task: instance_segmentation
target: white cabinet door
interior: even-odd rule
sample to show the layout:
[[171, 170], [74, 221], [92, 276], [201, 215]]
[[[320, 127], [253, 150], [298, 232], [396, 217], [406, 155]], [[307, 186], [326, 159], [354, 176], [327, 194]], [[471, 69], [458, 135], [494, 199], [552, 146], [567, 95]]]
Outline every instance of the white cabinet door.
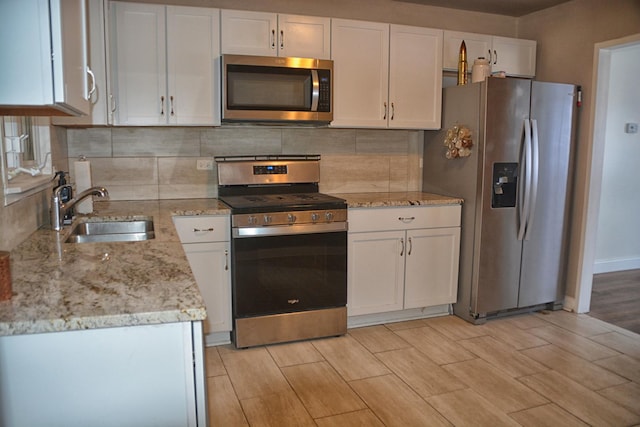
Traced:
[[229, 260], [230, 248], [229, 242], [215, 242], [213, 243], [189, 243], [183, 245], [188, 260], [195, 278], [205, 302], [207, 313], [207, 318], [204, 322], [204, 334], [228, 331], [232, 330], [231, 315], [231, 277]]
[[441, 113], [442, 83], [441, 74], [442, 30], [396, 25], [390, 26], [389, 102], [390, 108], [388, 120], [389, 128], [420, 129], [438, 129], [441, 125]]
[[468, 70], [470, 73], [474, 60], [480, 57], [487, 59], [492, 55], [492, 36], [488, 35], [450, 31], [444, 31], [443, 60], [443, 69], [453, 71], [457, 71], [458, 67], [459, 53], [462, 41], [465, 42], [467, 53]]
[[277, 15], [273, 13], [230, 10], [221, 10], [221, 54], [235, 54], [269, 56], [277, 56]]
[[338, 19], [332, 19], [331, 53], [334, 64], [334, 118], [331, 126], [362, 127], [383, 128], [387, 127], [388, 101], [388, 87], [389, 75], [388, 71], [389, 55], [389, 25], [378, 23]]
[[460, 247], [460, 227], [438, 228], [407, 231], [407, 244], [404, 304], [405, 309], [455, 303], [457, 298], [459, 247]]
[[505, 71], [509, 76], [534, 77], [536, 65], [536, 49], [537, 45], [536, 41], [501, 37], [493, 37], [493, 54], [492, 71]]
[[203, 322], [205, 334], [231, 331], [232, 327], [231, 318], [231, 283], [230, 260], [230, 217], [226, 215], [197, 215], [195, 216], [177, 216], [173, 217], [174, 224], [200, 291], [204, 299], [207, 311], [207, 319]]
[[384, 232], [350, 233], [348, 239], [348, 315], [351, 316], [399, 310], [403, 309], [404, 265], [404, 231], [388, 231]]
[[[0, 106], [7, 106], [8, 110], [0, 112], [10, 114], [25, 107], [40, 107], [62, 111], [68, 114], [77, 115], [89, 113], [88, 80], [87, 70], [88, 66], [86, 7], [85, 0], [32, 0], [28, 1], [0, 1], [0, 55], [2, 62], [0, 69]], [[21, 115], [28, 114], [26, 109]]]
[[206, 390], [202, 385], [205, 379], [202, 365], [202, 332], [196, 322], [171, 323], [6, 336], [0, 336], [0, 364], [2, 371], [0, 378], [0, 425], [5, 426], [183, 426], [202, 426], [206, 424]]
[[331, 37], [331, 22], [330, 18], [315, 17], [295, 15], [281, 15], [278, 16], [278, 56], [289, 57], [299, 57], [323, 59], [330, 59]]
[[111, 60], [114, 71], [112, 77], [114, 90], [116, 94], [114, 125], [220, 125], [219, 88], [219, 68], [218, 64], [219, 50], [219, 9], [164, 6], [160, 5], [112, 2], [114, 16], [112, 30], [114, 40]]
[[107, 84], [107, 57], [105, 49], [106, 44], [105, 7], [106, 0], [88, 0], [89, 34], [89, 66], [93, 74], [95, 81], [95, 89], [89, 98], [90, 104], [90, 112], [86, 115], [77, 117], [51, 116], [52, 123], [56, 125], [105, 125], [110, 124], [109, 110], [110, 106], [110, 93]]
[[165, 6], [160, 5], [113, 2], [111, 7], [114, 16], [111, 33], [114, 38], [114, 51], [111, 57], [114, 72], [112, 76], [115, 95], [116, 108], [114, 125], [161, 125], [167, 123], [166, 72]]
[[[87, 70], [88, 64], [88, 57], [87, 12], [85, 0], [58, 0], [50, 2], [52, 31], [52, 51], [54, 75], [54, 98], [56, 103], [63, 103], [85, 114], [89, 113], [88, 78]], [[62, 60], [56, 60], [56, 56], [62, 56]], [[55, 28], [59, 25], [61, 29], [57, 32]], [[58, 72], [61, 67], [62, 72]], [[58, 33], [61, 37], [57, 37]]]
[[330, 59], [331, 20], [329, 18], [259, 12], [230, 10], [221, 10], [221, 54], [297, 57], [324, 59]]
[[459, 50], [464, 39], [467, 50], [468, 71], [471, 72], [474, 60], [481, 56], [490, 61], [492, 72], [505, 71], [507, 75], [525, 77], [535, 77], [537, 42], [530, 40], [520, 39], [451, 31], [444, 31], [443, 64], [443, 70], [457, 71]]
[[220, 78], [219, 49], [219, 9], [167, 6], [167, 63], [168, 103], [166, 112], [169, 124], [178, 125], [220, 125], [219, 82]]

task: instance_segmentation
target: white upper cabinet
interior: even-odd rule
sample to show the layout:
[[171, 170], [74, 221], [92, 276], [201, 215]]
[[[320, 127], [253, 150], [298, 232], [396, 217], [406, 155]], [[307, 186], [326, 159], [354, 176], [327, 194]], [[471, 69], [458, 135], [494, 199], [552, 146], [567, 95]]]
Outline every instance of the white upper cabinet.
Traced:
[[389, 87], [389, 111], [388, 123], [390, 128], [419, 129], [437, 129], [441, 127], [442, 73], [441, 59], [442, 43], [442, 30], [396, 25], [391, 25], [390, 44]]
[[81, 116], [75, 117], [58, 116], [52, 117], [52, 123], [56, 125], [106, 125], [111, 123], [110, 118], [110, 90], [108, 86], [107, 69], [106, 41], [107, 37], [105, 11], [107, 0], [88, 0], [89, 36], [89, 66], [93, 73], [95, 84], [95, 89], [91, 94], [90, 99], [90, 109], [89, 114]]
[[444, 31], [443, 62], [443, 69], [448, 70], [457, 71], [458, 67], [459, 52], [462, 41], [464, 41], [466, 46], [468, 67], [468, 71], [471, 72], [471, 68], [475, 59], [482, 57], [488, 60], [492, 47], [492, 36], [488, 35], [450, 31]]
[[534, 77], [535, 73], [537, 44], [535, 41], [478, 34], [450, 31], [444, 31], [443, 66], [444, 70], [457, 71], [460, 45], [464, 39], [467, 50], [468, 71], [471, 72], [472, 66], [475, 59], [482, 57], [490, 61], [492, 68], [492, 72], [505, 71], [507, 75], [523, 77]]
[[180, 7], [119, 2], [112, 2], [111, 52], [112, 82], [114, 97], [114, 125], [220, 125], [219, 89], [219, 9]]
[[303, 57], [321, 59], [330, 59], [331, 37], [331, 20], [329, 18], [279, 14], [278, 17], [278, 32], [279, 36], [278, 51], [278, 56], [291, 57]]
[[524, 77], [534, 77], [536, 65], [536, 51], [537, 45], [536, 41], [510, 38], [500, 37], [493, 37], [493, 42], [492, 69], [495, 71], [505, 71], [508, 75]]
[[[0, 55], [3, 65], [0, 69], [0, 114], [19, 114], [22, 108], [29, 115], [41, 115], [64, 114], [78, 115], [89, 113], [89, 94], [91, 82], [88, 73], [86, 5], [85, 0], [27, 0], [23, 1], [0, 1]], [[40, 111], [34, 108], [41, 107]]]
[[411, 129], [436, 129], [440, 127], [441, 102], [441, 69], [442, 31], [425, 28], [338, 19], [332, 19], [332, 58], [334, 62], [334, 119], [331, 126], [342, 127], [398, 128]]
[[389, 24], [336, 19], [332, 19], [332, 58], [334, 62], [334, 97], [333, 101], [334, 111], [334, 119], [331, 126], [375, 127], [382, 128], [387, 127], [387, 120], [386, 111], [388, 107], [389, 47]]
[[221, 11], [221, 50], [223, 54], [234, 54], [268, 56], [299, 57], [326, 59], [330, 58], [330, 34], [331, 22], [329, 18], [280, 14], [261, 12], [226, 10]]

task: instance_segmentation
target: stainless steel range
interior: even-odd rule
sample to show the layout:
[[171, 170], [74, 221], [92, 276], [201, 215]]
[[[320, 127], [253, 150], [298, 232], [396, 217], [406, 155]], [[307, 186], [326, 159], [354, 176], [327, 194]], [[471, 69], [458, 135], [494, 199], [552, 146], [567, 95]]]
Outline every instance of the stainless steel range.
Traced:
[[319, 192], [320, 155], [302, 155], [298, 156], [231, 156], [217, 157], [219, 198], [232, 209], [232, 234], [233, 340], [236, 347], [244, 347], [346, 334], [347, 262], [347, 210], [345, 201]]

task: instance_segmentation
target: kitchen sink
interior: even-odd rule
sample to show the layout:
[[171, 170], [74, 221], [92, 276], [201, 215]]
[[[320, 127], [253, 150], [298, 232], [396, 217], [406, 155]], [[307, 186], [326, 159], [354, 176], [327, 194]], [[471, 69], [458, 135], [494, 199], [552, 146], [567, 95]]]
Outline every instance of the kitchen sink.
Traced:
[[92, 219], [75, 223], [64, 243], [78, 243], [111, 242], [142, 241], [155, 238], [153, 218], [143, 217], [145, 218], [138, 218], [118, 220], [109, 219], [101, 220]]

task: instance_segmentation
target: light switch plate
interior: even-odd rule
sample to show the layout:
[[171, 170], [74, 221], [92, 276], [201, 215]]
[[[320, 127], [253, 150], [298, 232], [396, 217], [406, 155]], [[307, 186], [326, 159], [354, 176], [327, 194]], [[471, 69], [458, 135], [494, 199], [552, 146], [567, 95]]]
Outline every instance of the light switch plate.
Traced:
[[632, 134], [634, 134], [638, 132], [638, 123], [626, 123], [625, 126], [625, 133]]

